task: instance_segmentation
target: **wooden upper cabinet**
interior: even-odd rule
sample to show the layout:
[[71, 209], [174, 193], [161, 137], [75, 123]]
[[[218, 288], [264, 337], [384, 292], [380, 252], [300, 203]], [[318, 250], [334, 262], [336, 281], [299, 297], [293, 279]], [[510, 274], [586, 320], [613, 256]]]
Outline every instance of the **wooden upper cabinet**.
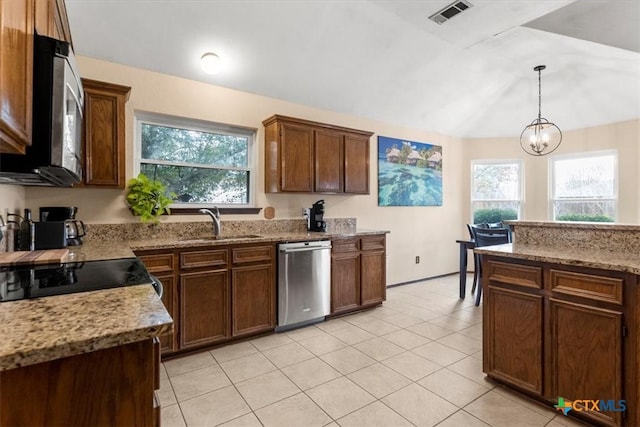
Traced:
[[32, 109], [34, 6], [33, 0], [1, 0], [0, 5], [0, 152], [24, 154], [27, 146], [31, 145], [32, 139]]
[[282, 191], [307, 192], [313, 191], [313, 130], [310, 128], [287, 123], [280, 126], [280, 165], [281, 185]]
[[54, 15], [56, 9], [55, 0], [37, 0], [35, 3], [35, 30], [38, 35], [56, 38], [55, 19]]
[[276, 115], [262, 122], [265, 127], [265, 189], [266, 193], [289, 192], [369, 194], [369, 138], [373, 133], [294, 118]]
[[84, 151], [84, 185], [108, 188], [125, 188], [125, 104], [129, 97], [130, 87], [86, 79], [82, 79], [85, 97], [83, 145]]
[[369, 194], [369, 137], [353, 135], [345, 135], [344, 148], [344, 193]]
[[329, 192], [338, 193], [343, 191], [344, 175], [344, 148], [344, 135], [338, 132], [320, 129], [315, 131], [315, 192]]
[[70, 30], [64, 0], [35, 0], [35, 29], [37, 34], [72, 43]]

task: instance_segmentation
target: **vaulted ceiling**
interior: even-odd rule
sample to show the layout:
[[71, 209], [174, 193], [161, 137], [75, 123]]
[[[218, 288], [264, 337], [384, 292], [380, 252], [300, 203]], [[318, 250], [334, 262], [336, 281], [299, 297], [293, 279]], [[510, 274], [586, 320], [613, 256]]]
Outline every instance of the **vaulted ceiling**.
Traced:
[[[361, 0], [328, 1], [318, 0], [127, 0], [66, 0], [76, 54], [87, 56], [316, 107], [449, 135], [465, 137], [519, 136], [522, 128], [537, 116], [538, 78], [532, 67], [543, 63], [548, 67], [542, 74], [542, 114], [566, 130], [640, 118], [640, 0], [511, 0], [469, 0], [473, 6], [440, 26], [427, 19], [451, 1]], [[224, 60], [224, 69], [214, 77], [203, 73], [199, 66], [200, 56], [207, 51], [215, 52]]]

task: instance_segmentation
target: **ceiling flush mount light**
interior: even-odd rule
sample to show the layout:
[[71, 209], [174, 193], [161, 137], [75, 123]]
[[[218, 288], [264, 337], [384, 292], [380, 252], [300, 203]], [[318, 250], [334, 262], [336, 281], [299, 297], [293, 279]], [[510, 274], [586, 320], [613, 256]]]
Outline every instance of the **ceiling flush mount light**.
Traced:
[[537, 65], [533, 70], [538, 72], [539, 93], [538, 102], [539, 106], [538, 117], [523, 129], [520, 139], [520, 143], [523, 150], [528, 154], [536, 156], [541, 156], [549, 154], [556, 150], [560, 144], [562, 139], [562, 133], [558, 126], [551, 122], [541, 116], [541, 71], [545, 69], [546, 65]]
[[220, 57], [216, 54], [211, 52], [207, 52], [202, 55], [201, 60], [201, 66], [204, 72], [211, 75], [215, 74], [219, 72], [221, 68], [221, 61]]

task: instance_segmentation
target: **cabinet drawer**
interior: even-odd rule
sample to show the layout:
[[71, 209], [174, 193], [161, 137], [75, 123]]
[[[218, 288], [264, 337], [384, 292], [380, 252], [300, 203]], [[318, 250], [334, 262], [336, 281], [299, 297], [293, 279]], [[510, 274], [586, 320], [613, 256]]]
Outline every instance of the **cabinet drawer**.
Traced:
[[332, 253], [346, 252], [359, 251], [359, 239], [342, 239], [340, 240], [336, 240], [332, 241]]
[[164, 254], [141, 255], [137, 257], [143, 262], [149, 273], [173, 272], [174, 255], [173, 253], [168, 253]]
[[228, 262], [228, 251], [224, 249], [222, 250], [213, 250], [191, 251], [180, 253], [180, 269], [189, 269], [203, 267], [225, 267]]
[[273, 246], [250, 246], [252, 247], [232, 248], [232, 260], [233, 264], [240, 264], [247, 263], [264, 261], [271, 262], [273, 259]]
[[368, 250], [380, 250], [385, 248], [385, 235], [381, 236], [377, 236], [362, 238], [361, 241], [361, 250], [365, 251]]
[[488, 261], [486, 267], [486, 277], [489, 283], [500, 284], [514, 285], [527, 288], [542, 289], [542, 268], [539, 267], [515, 264], [493, 261]]
[[551, 290], [557, 293], [574, 296], [621, 305], [623, 304], [623, 288], [624, 280], [619, 278], [572, 272], [555, 270], [550, 270], [550, 280]]

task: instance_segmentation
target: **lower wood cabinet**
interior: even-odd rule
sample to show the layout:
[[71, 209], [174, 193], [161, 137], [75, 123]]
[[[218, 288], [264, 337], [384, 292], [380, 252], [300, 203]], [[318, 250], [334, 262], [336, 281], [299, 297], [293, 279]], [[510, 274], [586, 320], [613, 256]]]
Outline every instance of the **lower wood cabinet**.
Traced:
[[386, 254], [385, 235], [376, 235], [357, 238], [337, 239], [332, 242], [331, 307], [331, 314], [340, 314], [379, 304], [386, 300]]
[[274, 278], [276, 273], [271, 263], [236, 267], [232, 268], [232, 294], [231, 298], [232, 304], [232, 336], [236, 337], [274, 330], [276, 317], [275, 310], [276, 296]]
[[[174, 275], [157, 275], [156, 277], [161, 281], [163, 288], [162, 301], [167, 311], [175, 322], [178, 313], [177, 306], [177, 284]], [[177, 350], [177, 341], [176, 343], [177, 334], [173, 333], [159, 337], [160, 346], [161, 352], [169, 352]]]
[[[579, 397], [620, 401], [623, 397], [623, 385], [622, 324], [623, 312], [610, 310], [554, 299], [550, 299], [549, 304], [550, 313], [549, 370], [553, 375], [550, 379], [550, 388], [548, 394], [551, 398], [561, 396], [573, 400], [581, 398]], [[622, 412], [595, 412], [590, 415], [602, 422], [620, 425], [622, 420]]]
[[358, 250], [348, 252], [332, 254], [331, 271], [331, 313], [334, 314], [351, 311], [360, 308], [360, 255]]
[[230, 337], [229, 308], [230, 285], [229, 278], [229, 273], [227, 269], [207, 271], [180, 274], [179, 292], [180, 310], [179, 333], [180, 349], [184, 349], [206, 345], [226, 340]]
[[0, 425], [5, 426], [108, 426], [125, 425], [148, 426], [156, 425], [155, 416], [159, 407], [154, 408], [154, 393], [158, 388], [159, 359], [155, 357], [153, 339], [141, 341], [0, 372]]
[[174, 334], [161, 337], [163, 355], [219, 344], [238, 338], [273, 331], [276, 322], [275, 245], [262, 243], [253, 245], [202, 247], [165, 251], [140, 251], [136, 253], [150, 272], [162, 281], [164, 289], [162, 300], [174, 321]]
[[[178, 304], [177, 300], [178, 292], [178, 281], [174, 271], [177, 267], [177, 256], [171, 251], [154, 250], [150, 251], [138, 252], [137, 255], [144, 264], [148, 271], [162, 282], [163, 290], [162, 301], [167, 311], [174, 321], [174, 331], [177, 331]], [[160, 337], [160, 344], [162, 353], [176, 351], [178, 347], [177, 340], [178, 333], [171, 333]]]
[[[215, 345], [250, 336], [273, 331], [276, 325], [277, 303], [275, 244], [256, 243], [252, 244], [200, 247], [167, 250], [137, 251], [136, 255], [141, 259], [149, 271], [162, 281], [164, 289], [162, 300], [174, 321], [174, 333], [160, 338], [162, 354], [167, 355]], [[374, 306], [386, 300], [386, 236], [382, 234], [333, 240], [331, 287], [331, 314], [336, 315]]]
[[543, 358], [542, 336], [543, 332], [543, 300], [542, 296], [495, 287], [489, 285], [485, 292], [485, 304], [489, 305], [483, 327], [491, 332], [488, 336], [487, 345], [484, 349], [486, 356], [485, 372], [499, 379], [516, 384], [522, 388], [538, 394], [542, 394], [543, 380], [542, 364]]
[[[570, 414], [597, 425], [634, 426], [640, 422], [639, 398], [640, 394], [639, 357], [640, 341], [637, 308], [640, 301], [638, 278], [633, 274], [511, 259], [502, 257], [483, 255], [483, 286], [485, 290], [483, 306], [483, 370], [492, 378], [551, 405], [557, 404], [560, 398], [578, 405]], [[608, 407], [595, 410], [583, 401], [604, 401]], [[626, 411], [606, 410], [621, 408], [620, 401], [625, 403]]]
[[[382, 303], [386, 298], [386, 271], [385, 267], [386, 261], [386, 254], [384, 244], [384, 236], [373, 239], [361, 239], [362, 243], [362, 248], [360, 256], [361, 278], [361, 305], [373, 305]], [[375, 242], [381, 246], [373, 249], [366, 247], [366, 243]]]

